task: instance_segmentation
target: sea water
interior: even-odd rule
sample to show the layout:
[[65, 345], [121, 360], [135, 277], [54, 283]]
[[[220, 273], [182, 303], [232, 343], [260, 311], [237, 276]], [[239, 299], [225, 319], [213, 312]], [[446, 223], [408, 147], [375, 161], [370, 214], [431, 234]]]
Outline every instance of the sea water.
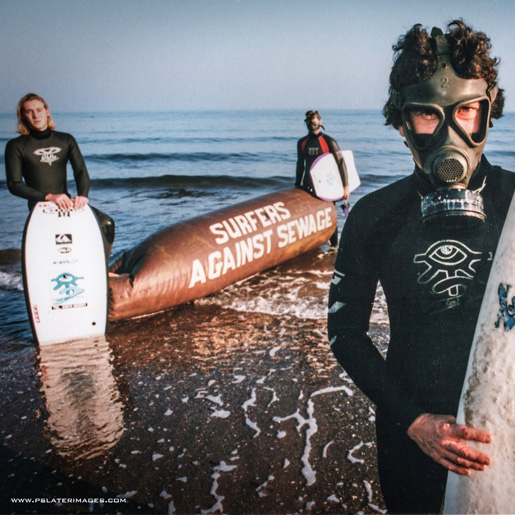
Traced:
[[[0, 208], [3, 222], [0, 236], [0, 463], [4, 478], [0, 492], [0, 512], [53, 512], [53, 505], [33, 502], [34, 498], [87, 498], [85, 504], [57, 506], [59, 513], [111, 512], [113, 507], [91, 504], [90, 498], [117, 499], [117, 513], [385, 513], [375, 467], [374, 406], [370, 404], [336, 362], [329, 349], [325, 325], [327, 298], [336, 251], [326, 245], [193, 303], [154, 316], [111, 324], [106, 339], [38, 348], [32, 339], [23, 298], [19, 256], [22, 230], [28, 213], [26, 202], [9, 194], [4, 180], [0, 181]], [[291, 187], [295, 178], [296, 140], [305, 133], [302, 111], [226, 111], [209, 112], [53, 114], [60, 130], [72, 133], [79, 143], [92, 178], [91, 203], [112, 216], [118, 225], [112, 259], [162, 227], [279, 189]], [[344, 148], [353, 150], [363, 185], [351, 196], [352, 205], [363, 195], [411, 173], [414, 164], [397, 131], [385, 127], [379, 111], [323, 111], [326, 130]], [[492, 163], [514, 170], [513, 113], [496, 122], [486, 151]], [[388, 344], [387, 316], [380, 291], [369, 334], [383, 354]], [[3, 145], [14, 135], [15, 116], [0, 114], [0, 137]], [[340, 230], [345, 222], [344, 212], [338, 207]], [[25, 504], [12, 504], [16, 497], [30, 498]]]
[[[276, 190], [291, 187], [295, 177], [297, 140], [306, 133], [302, 111], [297, 110], [217, 111], [53, 113], [58, 130], [74, 134], [83, 154], [91, 177], [90, 203], [113, 217], [116, 223], [116, 237], [112, 259], [151, 234], [169, 225]], [[328, 286], [335, 254], [322, 249], [316, 253], [229, 288], [219, 294], [200, 301], [242, 311], [256, 311], [271, 314], [288, 314], [310, 318], [325, 318]], [[326, 133], [336, 139], [342, 149], [352, 149], [362, 184], [352, 195], [350, 205], [369, 192], [409, 175], [414, 167], [409, 153], [397, 131], [385, 125], [380, 111], [326, 110], [323, 114]], [[23, 229], [28, 213], [26, 201], [9, 194], [3, 172], [0, 182], [0, 215], [3, 223], [0, 233], [0, 345], [6, 341], [33, 345], [23, 299], [23, 289], [19, 261], [12, 249], [20, 250]], [[486, 153], [492, 163], [515, 170], [515, 113], [509, 113], [497, 122], [489, 137]], [[8, 140], [16, 136], [16, 119], [14, 114], [0, 114], [0, 143], [3, 149]], [[344, 211], [338, 208], [338, 223], [340, 231], [345, 221]], [[382, 309], [376, 313], [377, 323], [387, 323]], [[76, 192], [72, 173], [69, 169], [69, 191]], [[2, 151], [0, 166], [5, 169]]]

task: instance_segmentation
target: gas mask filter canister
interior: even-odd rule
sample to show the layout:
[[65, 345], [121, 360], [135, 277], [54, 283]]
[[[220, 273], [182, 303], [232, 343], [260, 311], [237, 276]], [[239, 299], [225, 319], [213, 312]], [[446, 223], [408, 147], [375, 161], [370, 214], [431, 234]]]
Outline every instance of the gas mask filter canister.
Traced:
[[463, 79], [456, 74], [450, 62], [450, 52], [448, 40], [439, 28], [433, 28], [431, 35], [435, 39], [438, 62], [435, 73], [428, 79], [417, 84], [404, 87], [400, 92], [394, 92], [393, 102], [402, 114], [402, 125], [407, 144], [411, 151], [419, 173], [429, 181], [435, 190], [422, 198], [421, 205], [423, 222], [443, 221], [451, 223], [483, 222], [486, 218], [484, 211], [481, 189], [474, 191], [468, 189], [470, 179], [479, 165], [488, 133], [491, 106], [497, 95], [498, 87], [490, 88], [484, 79]]

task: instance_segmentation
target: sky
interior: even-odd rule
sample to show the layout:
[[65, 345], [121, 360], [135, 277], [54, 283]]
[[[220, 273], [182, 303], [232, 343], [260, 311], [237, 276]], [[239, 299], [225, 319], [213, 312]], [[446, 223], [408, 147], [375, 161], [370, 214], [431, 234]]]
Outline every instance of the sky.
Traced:
[[392, 44], [416, 22], [428, 27], [444, 26], [455, 18], [462, 18], [475, 29], [484, 31], [491, 38], [493, 55], [501, 58], [500, 83], [507, 97], [506, 110], [515, 112], [515, 57], [513, 38], [515, 23], [515, 2], [509, 0], [115, 0], [0, 0], [0, 67], [2, 82], [0, 89], [0, 112], [14, 112], [19, 98], [28, 91], [38, 93], [46, 99], [52, 111], [118, 111], [232, 109], [381, 109], [387, 96], [388, 77], [392, 62]]

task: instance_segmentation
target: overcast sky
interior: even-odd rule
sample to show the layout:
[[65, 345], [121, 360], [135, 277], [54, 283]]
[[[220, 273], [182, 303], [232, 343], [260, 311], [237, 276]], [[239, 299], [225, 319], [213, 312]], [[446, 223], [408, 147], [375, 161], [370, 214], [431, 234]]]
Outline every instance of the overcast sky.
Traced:
[[445, 28], [447, 22], [461, 17], [474, 28], [486, 32], [493, 43], [493, 55], [501, 57], [500, 82], [506, 93], [508, 110], [515, 111], [515, 56], [513, 38], [515, 23], [515, 1], [505, 0], [278, 0], [0, 0], [0, 66], [2, 81], [0, 92], [0, 112], [13, 112], [20, 97], [28, 91], [45, 96], [53, 111], [285, 108], [381, 108], [386, 98], [389, 72], [392, 62], [391, 44], [415, 23]]

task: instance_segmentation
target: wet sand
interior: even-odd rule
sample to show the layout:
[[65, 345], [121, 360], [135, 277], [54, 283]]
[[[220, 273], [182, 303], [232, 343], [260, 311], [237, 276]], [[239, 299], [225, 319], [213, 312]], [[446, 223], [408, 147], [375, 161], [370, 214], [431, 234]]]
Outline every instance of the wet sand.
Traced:
[[[31, 346], [7, 345], [0, 354], [1, 408], [3, 414], [0, 423], [2, 476], [0, 512], [5, 513], [212, 513], [248, 514], [385, 512], [377, 477], [373, 407], [342, 371], [329, 349], [324, 321], [243, 313], [212, 306], [190, 304], [155, 316], [111, 324], [106, 341], [49, 351]], [[385, 332], [378, 329], [372, 332], [378, 346], [385, 343]], [[45, 502], [11, 502], [13, 498], [45, 499]]]

